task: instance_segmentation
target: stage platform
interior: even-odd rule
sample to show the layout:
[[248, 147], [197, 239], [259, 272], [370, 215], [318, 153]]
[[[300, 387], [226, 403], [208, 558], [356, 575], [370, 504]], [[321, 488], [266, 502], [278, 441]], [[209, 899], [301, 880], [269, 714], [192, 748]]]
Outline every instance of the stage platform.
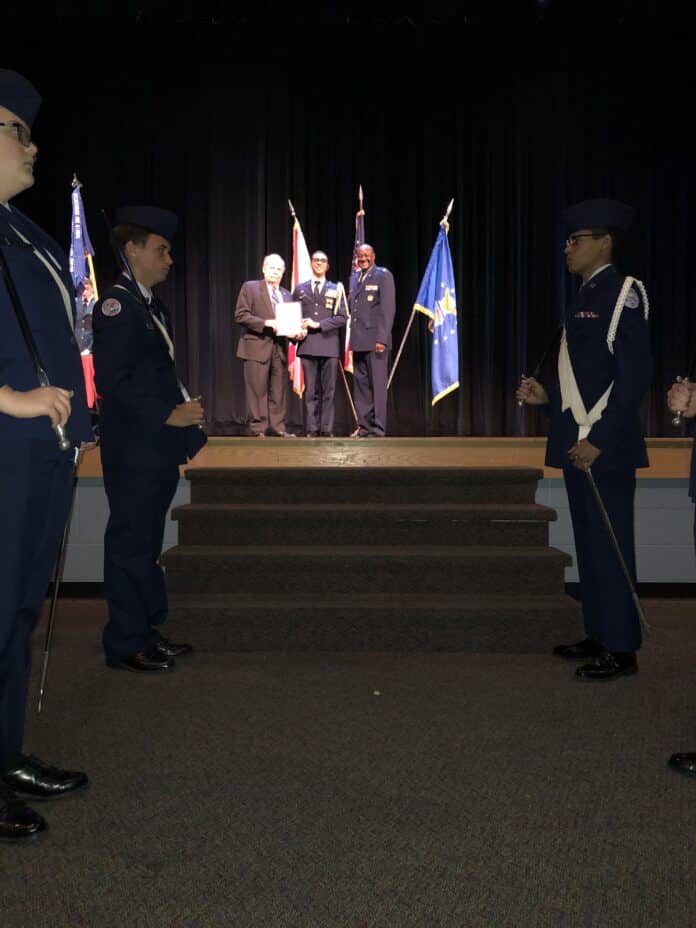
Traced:
[[[559, 469], [544, 467], [546, 438], [476, 437], [389, 437], [382, 439], [321, 438], [317, 439], [298, 438], [294, 439], [230, 437], [211, 437], [207, 445], [188, 467], [293, 467], [303, 465], [335, 467], [349, 466], [472, 467], [535, 467], [543, 470], [545, 478], [561, 477]], [[653, 438], [647, 440], [651, 467], [637, 472], [639, 479], [682, 479], [688, 477], [692, 440], [684, 438]], [[80, 477], [102, 477], [99, 450], [95, 449], [85, 455], [80, 468]]]

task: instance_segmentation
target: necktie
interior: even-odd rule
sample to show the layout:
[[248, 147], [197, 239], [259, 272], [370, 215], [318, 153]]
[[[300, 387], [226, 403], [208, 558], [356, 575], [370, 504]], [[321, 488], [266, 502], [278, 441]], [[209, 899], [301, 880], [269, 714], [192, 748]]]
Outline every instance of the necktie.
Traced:
[[318, 281], [314, 281], [314, 296], [315, 300], [319, 300], [320, 285]]
[[272, 302], [276, 305], [279, 301], [280, 303], [278, 291], [276, 287], [272, 287]]

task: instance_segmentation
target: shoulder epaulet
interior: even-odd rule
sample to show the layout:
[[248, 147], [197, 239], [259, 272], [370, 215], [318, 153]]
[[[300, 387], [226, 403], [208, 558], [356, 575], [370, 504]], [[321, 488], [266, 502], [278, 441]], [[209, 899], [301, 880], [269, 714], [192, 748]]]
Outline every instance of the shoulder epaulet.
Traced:
[[643, 283], [639, 280], [630, 276], [627, 276], [619, 293], [610, 322], [607, 334], [607, 343], [608, 349], [613, 355], [613, 345], [618, 327], [622, 311], [626, 305], [630, 308], [637, 308], [638, 304], [632, 305], [631, 301], [627, 304], [627, 301], [634, 285], [640, 294], [643, 304], [643, 311], [645, 320], [647, 320], [649, 315], [649, 302], [646, 289]]

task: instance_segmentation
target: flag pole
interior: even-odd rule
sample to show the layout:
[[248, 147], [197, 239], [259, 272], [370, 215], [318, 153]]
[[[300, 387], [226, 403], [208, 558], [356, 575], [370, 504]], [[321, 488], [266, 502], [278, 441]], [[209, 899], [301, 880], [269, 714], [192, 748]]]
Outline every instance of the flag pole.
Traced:
[[[393, 365], [387, 383], [387, 390], [389, 389], [402, 354], [405, 343], [413, 323], [415, 317], [416, 309], [414, 304], [409, 320], [408, 324], [403, 336]], [[448, 232], [449, 228], [448, 219], [453, 206], [454, 199], [452, 198], [449, 203], [442, 219], [439, 224], [440, 226], [445, 225]]]
[[[339, 370], [340, 370], [347, 397], [356, 426], [360, 425], [359, 424], [357, 413], [347, 380], [343, 366], [343, 359], [339, 356]], [[337, 287], [346, 311], [347, 318], [351, 317], [343, 285], [339, 280]]]

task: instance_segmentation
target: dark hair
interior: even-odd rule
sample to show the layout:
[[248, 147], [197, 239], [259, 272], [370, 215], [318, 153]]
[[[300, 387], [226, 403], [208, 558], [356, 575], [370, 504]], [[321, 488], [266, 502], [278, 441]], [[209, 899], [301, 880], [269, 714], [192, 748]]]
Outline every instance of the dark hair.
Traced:
[[591, 230], [593, 237], [598, 238], [608, 235], [611, 239], [612, 243], [612, 259], [615, 263], [618, 255], [622, 253], [626, 236], [624, 230], [611, 226], [606, 227], [592, 227]]
[[113, 234], [119, 245], [124, 248], [129, 241], [141, 246], [145, 244], [150, 234], [152, 234], [150, 230], [142, 226], [131, 224], [124, 224], [116, 226], [113, 230]]

